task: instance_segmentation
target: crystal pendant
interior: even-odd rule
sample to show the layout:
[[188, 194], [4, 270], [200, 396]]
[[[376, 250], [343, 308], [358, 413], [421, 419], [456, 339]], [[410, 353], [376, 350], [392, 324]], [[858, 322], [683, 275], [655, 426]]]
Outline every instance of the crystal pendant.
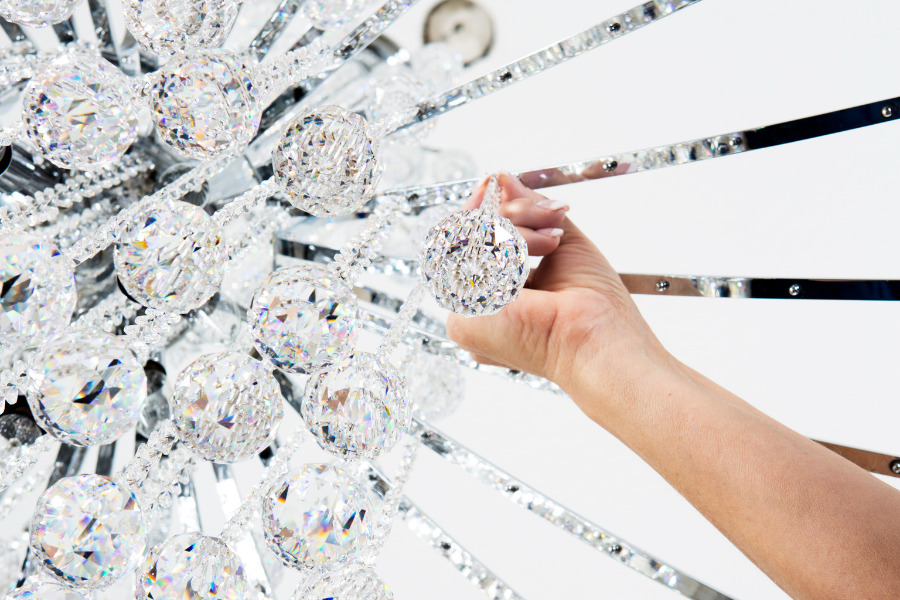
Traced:
[[[425, 81], [415, 75], [408, 65], [401, 63], [396, 64], [382, 63], [373, 69], [370, 78], [370, 102], [365, 111], [368, 118], [374, 123], [416, 105], [420, 99], [429, 95]], [[434, 124], [435, 120], [428, 120], [402, 129], [393, 133], [388, 140], [407, 144], [421, 143]]]
[[346, 214], [356, 210], [372, 197], [381, 175], [378, 147], [379, 143], [367, 121], [361, 116], [336, 106], [327, 106], [297, 117], [289, 123], [273, 151], [273, 167], [280, 186], [293, 206], [319, 217]]
[[30, 234], [6, 234], [0, 242], [0, 351], [6, 351], [27, 345], [36, 345], [49, 335], [64, 328], [70, 321], [77, 299], [72, 261], [63, 255], [54, 243], [41, 241], [38, 237]]
[[239, 3], [232, 0], [126, 0], [123, 4], [124, 15], [127, 28], [144, 48], [158, 54], [169, 55], [197, 48], [216, 48], [221, 46], [231, 31], [237, 18]]
[[5, 596], [6, 600], [88, 600], [88, 597], [83, 594], [80, 590], [51, 581], [32, 581], [26, 580], [25, 584]]
[[368, 497], [356, 480], [337, 466], [325, 464], [308, 464], [284, 480], [275, 483], [263, 501], [263, 527], [267, 544], [286, 565], [295, 569], [336, 568], [354, 559], [369, 540], [370, 533]]
[[0, 16], [11, 22], [34, 27], [40, 27], [61, 22], [69, 18], [75, 9], [82, 0], [0, 0]]
[[33, 383], [28, 390], [27, 399], [33, 415], [42, 428], [65, 443], [82, 446], [110, 443], [134, 427], [139, 419], [147, 393], [147, 381], [143, 368], [125, 342], [99, 329], [78, 328], [69, 330], [48, 340], [41, 348], [28, 373]]
[[358, 313], [356, 298], [351, 289], [330, 270], [317, 265], [308, 265], [283, 268], [272, 273], [254, 295], [247, 313], [248, 322], [258, 351], [283, 371], [307, 373], [337, 361], [345, 360], [351, 353], [358, 334], [356, 325]]
[[256, 133], [260, 123], [261, 109], [259, 93], [248, 74], [250, 70], [239, 57], [227, 51], [197, 49], [175, 57], [161, 68], [161, 75], [150, 92], [150, 104], [159, 137], [183, 156], [197, 160], [207, 160], [246, 146]]
[[433, 227], [427, 235], [419, 257], [424, 278], [439, 305], [455, 313], [466, 317], [495, 314], [515, 299], [523, 288], [528, 274], [528, 252], [525, 240], [510, 221], [488, 209], [480, 208], [452, 214]]
[[127, 226], [116, 245], [115, 254], [116, 271], [123, 286], [130, 295], [143, 305], [170, 312], [185, 313], [202, 306], [216, 293], [222, 280], [227, 259], [227, 251], [212, 220], [202, 208], [184, 202], [171, 200], [145, 207]]
[[92, 474], [84, 474], [61, 479], [42, 494], [35, 510], [31, 527], [31, 544], [36, 556], [51, 573], [63, 582], [89, 589], [105, 587], [137, 568], [146, 546], [147, 529], [145, 519], [132, 493], [109, 478]]
[[250, 591], [240, 559], [220, 540], [193, 531], [172, 536], [149, 551], [137, 576], [136, 600], [242, 600]]
[[138, 132], [138, 110], [136, 97], [128, 77], [114, 66], [97, 54], [76, 51], [62, 54], [52, 60], [45, 69], [32, 78], [25, 90], [23, 98], [23, 121], [27, 137], [50, 162], [67, 169], [92, 170], [120, 159], [136, 139]]
[[375, 355], [359, 353], [342, 363], [333, 365], [326, 370], [314, 375], [308, 380], [300, 408], [301, 416], [324, 450], [341, 457], [375, 459], [383, 452], [389, 450], [398, 442], [409, 426], [411, 416], [410, 397], [405, 380], [388, 362]]
[[365, 8], [371, 4], [370, 0], [305, 0], [301, 5], [302, 14], [306, 17], [318, 28], [326, 31], [339, 30], [349, 24], [358, 20]]
[[415, 415], [430, 422], [440, 420], [452, 415], [460, 405], [464, 394], [464, 378], [458, 365], [423, 351], [415, 353], [406, 365], [404, 370], [409, 388], [410, 397], [415, 399]]
[[221, 352], [200, 357], [179, 374], [170, 402], [172, 417], [179, 431], [181, 441], [196, 454], [206, 460], [218, 463], [231, 463], [248, 459], [256, 455], [270, 444], [283, 415], [282, 400], [278, 383], [263, 364], [247, 355], [234, 352]]
[[334, 573], [329, 572], [317, 577], [311, 582], [298, 588], [291, 600], [393, 600], [394, 596], [390, 589], [370, 567], [355, 564]]

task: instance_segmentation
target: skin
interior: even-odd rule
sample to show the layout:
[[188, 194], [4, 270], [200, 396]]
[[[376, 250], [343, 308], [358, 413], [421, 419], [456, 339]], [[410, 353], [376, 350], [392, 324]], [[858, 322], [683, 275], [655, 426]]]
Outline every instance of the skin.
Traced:
[[[501, 213], [515, 223], [528, 243], [530, 254], [544, 257], [519, 297], [497, 315], [467, 319], [451, 314], [447, 324], [449, 336], [481, 362], [531, 372], [559, 384], [585, 414], [641, 456], [793, 599], [900, 598], [900, 492], [872, 475], [776, 421], [669, 355], [645, 322], [621, 279], [593, 243], [566, 216], [567, 206], [549, 201], [508, 175], [502, 175]], [[466, 209], [480, 206], [485, 184], [467, 202]]]

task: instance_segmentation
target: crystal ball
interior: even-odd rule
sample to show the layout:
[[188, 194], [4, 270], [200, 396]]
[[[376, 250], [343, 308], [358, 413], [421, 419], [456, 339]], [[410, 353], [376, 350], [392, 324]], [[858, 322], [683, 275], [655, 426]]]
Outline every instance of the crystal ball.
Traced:
[[115, 247], [115, 268], [121, 283], [131, 296], [145, 306], [171, 312], [186, 313], [203, 305], [217, 292], [223, 278], [228, 255], [217, 228], [209, 216], [202, 208], [180, 201], [170, 200], [145, 207], [137, 216], [128, 223]]
[[242, 600], [250, 591], [242, 564], [236, 554], [221, 540], [195, 532], [174, 535], [156, 546], [148, 552], [138, 573], [135, 596], [137, 600]]
[[404, 370], [409, 388], [410, 396], [415, 399], [415, 415], [428, 421], [437, 421], [453, 414], [459, 406], [464, 396], [464, 377], [458, 365], [423, 351], [415, 353], [407, 363]]
[[161, 55], [168, 55], [196, 48], [216, 48], [221, 46], [231, 31], [237, 18], [239, 3], [234, 0], [124, 0], [123, 7], [126, 26], [138, 42], [146, 49]]
[[61, 22], [69, 18], [75, 9], [82, 0], [0, 0], [0, 16], [11, 22], [34, 27], [40, 27]]
[[337, 466], [326, 464], [307, 464], [281, 481], [277, 481], [263, 500], [262, 515], [266, 542], [272, 550], [287, 566], [297, 569], [329, 569], [342, 566], [355, 558], [368, 541], [370, 533], [368, 496], [356, 480]]
[[273, 168], [278, 182], [291, 204], [300, 209], [318, 217], [334, 216], [355, 211], [372, 197], [381, 175], [379, 159], [379, 143], [367, 121], [359, 115], [336, 106], [327, 106], [299, 116], [289, 123], [273, 151]]
[[82, 52], [67, 52], [56, 57], [39, 73], [32, 78], [26, 87], [22, 100], [23, 110], [22, 117], [27, 137], [35, 145], [42, 156], [57, 166], [68, 169], [90, 170], [118, 161], [138, 137], [138, 105], [131, 83], [126, 75], [97, 54]]
[[194, 453], [206, 460], [218, 463], [230, 463], [245, 460], [257, 455], [272, 442], [277, 427], [283, 416], [283, 403], [279, 386], [273, 375], [258, 361], [245, 354], [227, 351], [202, 356], [186, 367], [178, 376], [173, 393], [169, 401], [172, 417], [178, 429], [181, 441]]
[[338, 30], [359, 20], [363, 12], [370, 4], [369, 0], [307, 0], [300, 4], [302, 14], [310, 20], [317, 28], [327, 31]]
[[422, 273], [431, 292], [440, 306], [465, 317], [496, 314], [517, 297], [524, 286], [528, 273], [528, 251], [526, 241], [508, 219], [482, 209], [473, 209], [452, 214], [433, 227], [427, 235], [419, 257]]
[[309, 378], [301, 402], [300, 413], [321, 447], [332, 454], [342, 457], [373, 459], [395, 446], [408, 428], [411, 417], [410, 397], [405, 380], [391, 364], [375, 355], [364, 353], [358, 353], [345, 362], [333, 365]]
[[4, 235], [0, 241], [0, 352], [28, 345], [36, 345], [49, 335], [64, 328], [70, 321], [77, 302], [73, 262], [61, 253], [55, 243], [43, 241], [35, 235], [21, 233]]
[[27, 399], [32, 412], [40, 426], [55, 437], [68, 444], [87, 446], [110, 443], [135, 427], [147, 396], [147, 380], [142, 366], [124, 341], [99, 329], [75, 327], [53, 337], [42, 346], [29, 369], [29, 375], [33, 383], [28, 390]]
[[312, 582], [298, 587], [291, 600], [393, 600], [394, 596], [390, 589], [371, 567], [358, 564], [354, 564], [335, 573], [326, 573], [314, 578]]
[[249, 77], [250, 68], [237, 56], [224, 50], [196, 49], [174, 57], [160, 69], [160, 76], [150, 91], [150, 105], [157, 132], [161, 138], [179, 154], [189, 159], [206, 160], [246, 146], [259, 128], [262, 109], [258, 90]]
[[40, 581], [26, 580], [25, 584], [5, 596], [6, 600], [88, 600], [88, 596], [81, 592], [80, 590], [51, 581]]
[[356, 343], [358, 310], [355, 296], [350, 288], [331, 270], [318, 265], [310, 264], [280, 269], [271, 274], [253, 296], [247, 314], [248, 323], [258, 351], [283, 371], [307, 373], [337, 361], [346, 360]]
[[93, 474], [84, 474], [61, 479], [43, 493], [37, 504], [31, 526], [31, 545], [38, 560], [57, 578], [66, 583], [89, 589], [104, 588], [137, 567], [145, 550], [147, 538], [147, 524], [134, 496], [130, 491], [109, 478]]

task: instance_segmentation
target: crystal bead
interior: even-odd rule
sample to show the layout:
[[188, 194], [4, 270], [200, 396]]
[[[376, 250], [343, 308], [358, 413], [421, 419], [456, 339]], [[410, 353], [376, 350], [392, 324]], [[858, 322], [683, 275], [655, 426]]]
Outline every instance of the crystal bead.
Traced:
[[464, 381], [460, 368], [456, 364], [423, 351], [415, 353], [407, 363], [404, 370], [407, 380], [411, 397], [415, 399], [415, 414], [427, 421], [437, 421], [453, 414], [461, 403], [464, 393]]
[[363, 565], [352, 565], [335, 573], [328, 573], [316, 578], [311, 582], [298, 588], [291, 600], [393, 600], [394, 596], [391, 590], [371, 568]]
[[357, 21], [370, 3], [370, 0], [307, 0], [301, 4], [301, 13], [313, 23], [315, 27], [325, 31], [339, 30], [348, 24]]
[[105, 587], [137, 568], [146, 546], [146, 522], [133, 494], [109, 478], [91, 474], [84, 474], [62, 479], [46, 490], [39, 500], [35, 510], [31, 528], [31, 545], [37, 558], [52, 574], [63, 582], [89, 589]]
[[40, 27], [61, 22], [69, 18], [77, 6], [82, 0], [0, 0], [0, 16], [11, 22], [34, 27]]
[[379, 142], [369, 125], [363, 117], [336, 106], [327, 106], [299, 116], [289, 123], [273, 151], [273, 166], [278, 182], [293, 206], [319, 217], [346, 214], [356, 210], [372, 197], [381, 175], [379, 159]]
[[52, 60], [45, 69], [32, 78], [25, 90], [23, 98], [23, 120], [27, 137], [50, 162], [67, 169], [92, 170], [119, 160], [138, 137], [138, 108], [127, 77], [117, 68], [97, 54], [73, 51], [65, 53]]
[[351, 352], [358, 336], [357, 323], [358, 311], [355, 294], [332, 271], [316, 264], [282, 268], [271, 274], [253, 296], [246, 316], [258, 351], [279, 368], [289, 372], [308, 372], [345, 359]]
[[251, 592], [240, 559], [220, 540], [193, 531], [172, 536], [149, 551], [137, 576], [136, 595], [137, 600], [181, 600], [185, 599], [222, 600], [241, 600]]
[[88, 597], [79, 590], [51, 581], [29, 581], [27, 579], [25, 584], [6, 595], [6, 600], [88, 600]]
[[408, 428], [411, 417], [410, 397], [405, 380], [386, 360], [372, 354], [358, 353], [343, 363], [333, 365], [326, 370], [312, 376], [308, 381], [301, 401], [300, 412], [309, 429], [323, 449], [339, 457], [374, 459], [382, 453], [394, 447]]
[[282, 400], [278, 383], [263, 364], [247, 355], [235, 352], [222, 352], [203, 356], [194, 361], [179, 374], [170, 402], [172, 418], [178, 428], [182, 442], [196, 454], [206, 460], [218, 463], [230, 463], [249, 459], [267, 447], [274, 438], [275, 431], [283, 416]]
[[75, 328], [53, 337], [42, 346], [29, 371], [33, 384], [29, 388], [27, 397], [32, 413], [42, 428], [65, 443], [82, 446], [110, 443], [134, 427], [140, 417], [142, 408], [147, 395], [147, 380], [142, 367], [124, 341], [99, 329]]
[[37, 345], [44, 338], [66, 326], [70, 320], [77, 301], [73, 262], [62, 254], [54, 243], [41, 241], [37, 236], [26, 234], [5, 235], [0, 243], [0, 352], [25, 345]]
[[196, 48], [216, 48], [221, 46], [231, 31], [237, 18], [239, 3], [232, 0], [127, 0], [122, 3], [126, 25], [137, 41], [146, 49], [161, 55], [168, 55]]
[[209, 50], [197, 49], [175, 57], [161, 68], [161, 75], [150, 91], [150, 103], [158, 135], [177, 152], [190, 159], [205, 160], [227, 153], [247, 145], [256, 133], [260, 123], [261, 107], [258, 91], [248, 75], [248, 68], [239, 57], [223, 50]]
[[356, 480], [340, 468], [327, 464], [306, 464], [298, 471], [275, 483], [263, 501], [263, 527], [266, 541], [270, 548], [287, 566], [297, 569], [334, 568], [353, 560], [368, 541], [370, 534], [368, 497]]
[[145, 306], [169, 312], [185, 313], [201, 306], [216, 293], [223, 277], [227, 251], [212, 220], [202, 208], [180, 201], [166, 201], [146, 206], [128, 223], [116, 246], [115, 253], [116, 270], [122, 284], [131, 296]]
[[423, 275], [438, 304], [455, 313], [466, 317], [495, 314], [515, 299], [523, 288], [528, 274], [528, 252], [525, 240], [509, 220], [487, 209], [481, 208], [451, 214], [429, 231], [419, 257]]

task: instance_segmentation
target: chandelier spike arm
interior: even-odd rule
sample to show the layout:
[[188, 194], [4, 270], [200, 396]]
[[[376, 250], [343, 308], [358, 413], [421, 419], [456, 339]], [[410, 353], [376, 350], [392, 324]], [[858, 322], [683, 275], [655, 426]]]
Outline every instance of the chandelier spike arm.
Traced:
[[63, 45], [79, 42], [79, 36], [76, 30], [73, 17], [70, 17], [58, 23], [53, 24], [52, 28], [57, 37], [59, 43]]
[[28, 37], [25, 31], [21, 25], [12, 22], [3, 17], [0, 17], [0, 27], [12, 42], [19, 42], [28, 40]]
[[295, 16], [304, 0], [281, 0], [268, 19], [254, 38], [249, 44], [249, 51], [254, 54], [257, 60], [260, 61], [267, 55], [272, 45]]
[[378, 357], [382, 360], [388, 360], [407, 332], [411, 323], [416, 316], [419, 307], [424, 297], [426, 288], [424, 282], [419, 280], [402, 304], [390, 328], [382, 340], [377, 352]]

